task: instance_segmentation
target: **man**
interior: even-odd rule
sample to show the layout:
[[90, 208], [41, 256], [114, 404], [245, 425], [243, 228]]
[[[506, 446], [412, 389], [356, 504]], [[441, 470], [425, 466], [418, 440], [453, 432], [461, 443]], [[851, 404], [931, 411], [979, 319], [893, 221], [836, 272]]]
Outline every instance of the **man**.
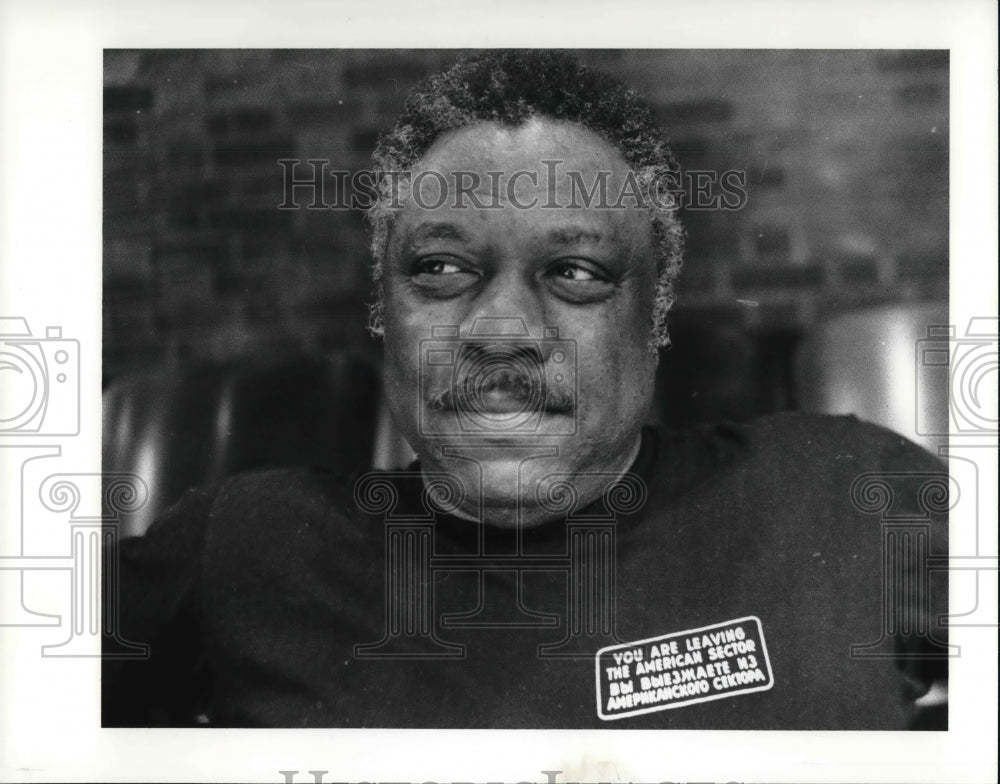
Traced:
[[931, 521], [930, 551], [946, 551], [943, 503], [927, 510], [926, 495], [942, 490], [940, 464], [899, 436], [848, 418], [789, 415], [670, 434], [644, 427], [680, 260], [682, 234], [671, 189], [678, 169], [649, 112], [635, 95], [559, 54], [508, 52], [470, 58], [418, 88], [375, 152], [380, 188], [369, 214], [377, 289], [371, 328], [384, 339], [386, 396], [395, 422], [420, 458], [409, 470], [343, 477], [312, 469], [241, 475], [187, 495], [145, 536], [120, 547], [121, 602], [118, 637], [152, 646], [149, 662], [105, 662], [104, 724], [178, 724], [200, 720], [224, 726], [816, 729], [898, 729], [915, 725], [918, 698], [943, 677], [946, 652], [937, 623], [948, 606], [941, 584], [930, 591], [919, 558], [886, 572], [895, 539], [885, 536], [873, 497], [888, 492], [897, 519]]

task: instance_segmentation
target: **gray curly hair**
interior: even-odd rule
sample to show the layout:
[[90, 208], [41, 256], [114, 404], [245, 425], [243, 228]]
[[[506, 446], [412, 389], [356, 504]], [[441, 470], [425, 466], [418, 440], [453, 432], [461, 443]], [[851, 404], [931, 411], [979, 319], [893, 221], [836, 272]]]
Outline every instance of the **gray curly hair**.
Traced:
[[419, 161], [442, 133], [483, 122], [518, 126], [537, 116], [574, 122], [592, 130], [616, 148], [634, 173], [644, 203], [649, 210], [656, 250], [657, 282], [649, 345], [654, 348], [668, 345], [667, 314], [675, 299], [674, 285], [680, 270], [684, 236], [675, 204], [653, 191], [680, 173], [677, 163], [647, 104], [611, 76], [589, 69], [567, 54], [548, 50], [503, 50], [486, 52], [463, 58], [450, 69], [421, 82], [410, 94], [397, 124], [380, 134], [373, 156], [376, 178], [376, 196], [366, 216], [373, 262], [374, 301], [369, 308], [369, 330], [373, 335], [382, 336], [384, 308], [383, 264], [393, 217], [393, 173], [406, 171]]

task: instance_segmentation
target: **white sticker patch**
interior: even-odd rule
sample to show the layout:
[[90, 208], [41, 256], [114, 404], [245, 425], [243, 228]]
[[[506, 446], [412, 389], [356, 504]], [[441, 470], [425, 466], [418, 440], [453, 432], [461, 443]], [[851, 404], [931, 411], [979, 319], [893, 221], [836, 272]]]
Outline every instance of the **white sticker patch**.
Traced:
[[774, 682], [760, 620], [755, 615], [712, 625], [604, 648], [596, 653], [597, 711], [600, 720], [611, 720], [771, 689]]

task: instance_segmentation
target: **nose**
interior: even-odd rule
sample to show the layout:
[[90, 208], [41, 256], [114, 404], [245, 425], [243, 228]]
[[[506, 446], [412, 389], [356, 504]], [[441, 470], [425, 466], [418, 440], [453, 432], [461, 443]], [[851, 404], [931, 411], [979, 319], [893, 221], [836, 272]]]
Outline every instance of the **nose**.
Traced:
[[467, 314], [461, 332], [466, 337], [474, 339], [497, 337], [530, 340], [542, 337], [545, 313], [536, 287], [529, 281], [524, 281], [518, 271], [510, 271], [497, 275], [481, 290]]

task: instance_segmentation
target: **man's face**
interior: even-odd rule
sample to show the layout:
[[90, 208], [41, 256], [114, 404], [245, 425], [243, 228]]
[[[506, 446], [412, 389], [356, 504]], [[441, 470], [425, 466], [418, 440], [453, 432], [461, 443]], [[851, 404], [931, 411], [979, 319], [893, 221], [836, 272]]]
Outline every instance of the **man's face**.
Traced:
[[582, 503], [596, 497], [615, 474], [627, 469], [637, 450], [640, 430], [651, 400], [656, 357], [649, 344], [656, 275], [652, 230], [648, 213], [628, 197], [620, 210], [585, 201], [585, 192], [606, 177], [607, 202], [614, 203], [626, 185], [627, 165], [613, 147], [583, 126], [551, 120], [533, 120], [517, 128], [484, 123], [443, 135], [414, 168], [411, 181], [422, 186], [405, 194], [391, 229], [384, 264], [386, 391], [393, 417], [419, 456], [424, 474], [446, 473], [459, 480], [467, 493], [458, 514], [504, 526], [537, 524], [557, 515], [539, 499], [554, 476], [572, 485]]

